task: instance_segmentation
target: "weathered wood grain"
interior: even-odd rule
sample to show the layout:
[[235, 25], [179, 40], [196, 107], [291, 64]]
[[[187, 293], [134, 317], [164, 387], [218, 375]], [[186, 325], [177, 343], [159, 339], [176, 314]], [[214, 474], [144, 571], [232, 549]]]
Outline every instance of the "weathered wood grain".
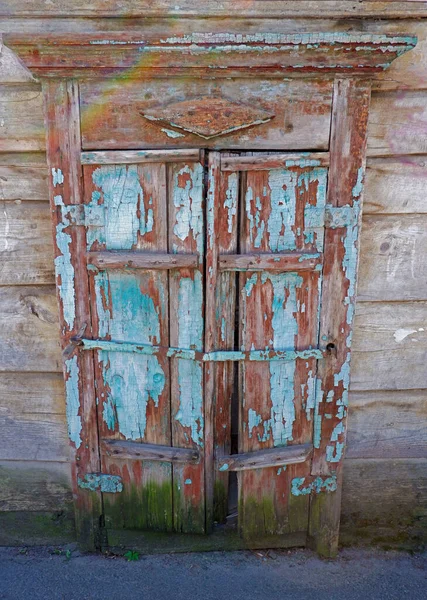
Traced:
[[58, 372], [62, 370], [58, 330], [58, 312], [55, 295], [55, 288], [51, 286], [2, 286], [0, 290], [0, 320], [2, 324], [0, 331], [0, 371], [15, 371]]
[[52, 236], [51, 231], [52, 229], [48, 202], [21, 202], [17, 204], [13, 202], [1, 202], [0, 210], [0, 285], [8, 285], [51, 284], [55, 283]]
[[222, 271], [247, 271], [292, 272], [309, 270], [313, 270], [315, 266], [322, 263], [322, 253], [315, 253], [294, 252], [290, 253], [283, 253], [280, 255], [269, 253], [225, 254], [219, 254], [219, 269]]
[[[123, 252], [137, 261], [139, 256], [149, 257], [151, 252], [164, 254], [167, 250], [167, 222], [166, 165], [158, 162], [126, 165], [87, 165], [84, 169], [85, 200], [96, 205], [102, 212], [102, 227], [87, 225], [87, 247], [104, 253]], [[169, 364], [166, 355], [150, 356], [101, 350], [96, 353], [95, 370], [98, 405], [98, 425], [101, 439], [108, 440], [118, 439], [167, 446], [171, 445], [170, 396]], [[92, 332], [96, 338], [138, 343], [169, 346], [168, 275], [167, 270], [155, 268], [153, 262], [148, 270], [113, 270], [91, 271]], [[172, 465], [167, 462], [140, 461], [134, 457], [125, 459], [113, 454], [102, 454], [102, 472], [121, 476], [124, 490], [119, 494], [105, 495], [103, 499], [104, 511], [108, 526], [166, 531], [172, 531]]]
[[422, 389], [427, 387], [427, 378], [425, 366], [427, 358], [427, 329], [426, 324], [427, 302], [392, 302], [388, 303], [376, 302], [361, 302], [357, 304], [353, 342], [353, 353], [351, 379], [351, 391], [370, 390], [401, 390]]
[[427, 126], [427, 115], [426, 92], [422, 90], [410, 91], [376, 92], [372, 94], [372, 102], [369, 117], [367, 156], [387, 156], [405, 154], [425, 154], [427, 150], [427, 138], [425, 134]]
[[383, 301], [423, 300], [427, 298], [427, 262], [425, 258], [427, 251], [427, 216], [423, 214], [398, 214], [396, 215], [366, 215], [363, 220], [361, 239], [361, 252], [359, 274], [359, 282], [357, 292], [359, 301]]
[[53, 511], [58, 512], [65, 509], [69, 510], [72, 501], [70, 465], [66, 463], [54, 462], [14, 461], [0, 461], [0, 511]]
[[[363, 212], [364, 216], [372, 214], [396, 214], [427, 213], [426, 193], [427, 175], [427, 157], [422, 155], [409, 155], [384, 158], [370, 158], [367, 162], [364, 207]], [[362, 233], [362, 240], [365, 232], [367, 238], [371, 235], [369, 230]], [[362, 258], [364, 253], [364, 247], [362, 242]]]
[[[61, 347], [67, 348], [72, 338], [90, 329], [89, 283], [85, 259], [86, 243], [86, 232], [81, 224], [74, 225], [67, 210], [83, 202], [82, 173], [80, 162], [81, 143], [80, 134], [80, 112], [78, 84], [73, 81], [43, 82], [44, 114], [45, 118], [47, 159], [49, 174], [49, 196], [54, 232], [54, 249], [57, 296], [59, 311]], [[81, 489], [78, 484], [78, 479], [84, 479], [86, 473], [100, 472], [98, 445], [97, 414], [95, 396], [92, 352], [78, 353], [62, 362], [65, 379], [68, 429], [72, 459], [73, 496], [75, 503], [76, 530], [81, 548], [92, 550], [100, 546], [99, 530], [102, 509], [100, 492]]]
[[193, 16], [218, 16], [225, 17], [245, 15], [252, 18], [264, 18], [267, 14], [270, 18], [293, 17], [311, 17], [318, 18], [333, 17], [338, 18], [362, 16], [397, 18], [427, 16], [427, 10], [423, 3], [418, 2], [365, 0], [323, 0], [321, 12], [317, 1], [311, 0], [303, 0], [297, 3], [287, 0], [255, 2], [248, 0], [225, 0], [219, 4], [213, 0], [209, 0], [201, 4], [195, 0], [181, 0], [180, 5], [173, 5], [166, 0], [155, 0], [147, 6], [146, 2], [140, 0], [136, 3], [131, 0], [124, 0], [119, 6], [111, 0], [107, 2], [99, 0], [87, 4], [82, 0], [75, 1], [69, 0], [47, 4], [42, 0], [23, 0], [18, 5], [12, 0], [3, 0], [0, 16], [7, 17], [23, 16], [27, 17], [50, 16], [133, 17], [149, 17], [172, 16], [178, 17]]
[[[200, 162], [184, 163], [179, 162], [168, 166], [168, 252], [199, 255], [199, 269], [177, 269], [169, 272], [169, 305], [170, 319], [169, 340], [171, 346], [203, 350], [204, 330], [204, 264], [205, 238], [204, 215], [205, 210], [203, 168]], [[181, 448], [197, 448], [201, 458], [198, 465], [173, 465], [173, 488], [174, 531], [185, 533], [206, 533], [204, 447], [205, 440], [204, 385], [204, 368], [201, 362], [172, 358], [171, 362], [171, 415], [172, 445]]]
[[81, 160], [82, 164], [132, 164], [176, 162], [178, 160], [200, 160], [200, 150], [186, 150], [176, 149], [172, 151], [168, 150], [149, 151], [123, 151], [119, 150], [88, 152], [81, 152]]
[[427, 390], [390, 391], [379, 390], [375, 392], [351, 392], [349, 400], [349, 425], [347, 443], [346, 458], [427, 458]]
[[221, 471], [239, 471], [264, 468], [275, 466], [282, 466], [292, 464], [302, 463], [308, 460], [313, 448], [311, 444], [304, 444], [278, 448], [272, 448], [255, 452], [218, 456], [216, 460], [216, 468]]
[[0, 373], [0, 428], [2, 433], [0, 437], [0, 460], [69, 461], [68, 441], [65, 412], [64, 385], [62, 375], [58, 373]]
[[[47, 206], [48, 200], [48, 188], [47, 181], [48, 173], [46, 164], [35, 167], [27, 164], [15, 165], [7, 165], [3, 164], [3, 159], [4, 155], [0, 155], [0, 200], [27, 201], [45, 201]], [[44, 155], [35, 154], [36, 157]]]
[[101, 445], [101, 451], [106, 454], [121, 459], [130, 459], [177, 463], [196, 463], [199, 459], [198, 452], [190, 448], [179, 448], [154, 444], [138, 443], [129, 441], [117, 440], [102, 440]]
[[36, 84], [22, 84], [10, 86], [0, 86], [0, 152], [36, 152], [45, 150], [45, 132], [43, 124], [42, 97], [40, 86]]
[[427, 459], [349, 459], [345, 461], [342, 510], [342, 527], [346, 534], [353, 533], [353, 541], [358, 535], [363, 534], [363, 529], [373, 528], [378, 534], [382, 526], [391, 529], [398, 535], [400, 529], [413, 528], [424, 540], [427, 527]]
[[314, 449], [311, 476], [336, 476], [337, 488], [327, 495], [323, 494], [313, 495], [310, 501], [309, 541], [321, 555], [330, 556], [337, 553], [340, 515], [343, 454], [346, 438], [346, 425], [352, 334], [356, 296], [356, 287], [363, 186], [365, 166], [366, 137], [370, 95], [370, 88], [368, 83], [351, 80], [335, 80], [331, 133], [330, 166], [328, 173], [328, 204], [338, 207], [352, 206], [356, 217], [353, 223], [343, 227], [327, 228], [325, 234], [323, 282], [319, 337], [321, 349], [331, 349], [330, 355], [318, 364], [318, 380], [314, 421]]
[[244, 171], [267, 170], [275, 168], [282, 168], [292, 166], [329, 166], [329, 154], [325, 152], [323, 153], [303, 153], [299, 154], [293, 153], [289, 153], [241, 157], [237, 156], [225, 157], [221, 159], [221, 171]]
[[87, 263], [101, 269], [146, 269], [167, 270], [184, 267], [191, 268], [199, 267], [199, 259], [198, 255], [184, 255], [180, 256], [176, 255], [157, 252], [150, 253], [144, 252], [108, 251], [102, 252], [89, 252], [87, 255]]
[[[254, 81], [249, 80], [233, 81], [218, 79], [215, 83], [195, 77], [181, 79], [172, 78], [157, 80], [145, 77], [143, 86], [138, 81], [124, 80], [112, 88], [109, 82], [86, 82], [81, 85], [82, 113], [82, 137], [84, 150], [117, 148], [126, 149], [152, 149], [213, 147], [232, 148], [237, 145], [249, 149], [313, 149], [326, 150], [328, 146], [331, 96], [331, 84], [327, 81], [310, 84], [306, 81], [269, 81], [261, 79]], [[208, 140], [186, 131], [180, 132], [178, 137], [162, 124], [144, 119], [141, 114], [159, 105], [166, 106], [175, 102], [213, 95], [250, 107], [254, 106], [276, 116], [270, 122]]]
[[0, 33], [0, 84], [20, 83], [35, 82], [35, 79], [30, 72], [10, 49], [6, 47], [2, 44], [2, 38]]

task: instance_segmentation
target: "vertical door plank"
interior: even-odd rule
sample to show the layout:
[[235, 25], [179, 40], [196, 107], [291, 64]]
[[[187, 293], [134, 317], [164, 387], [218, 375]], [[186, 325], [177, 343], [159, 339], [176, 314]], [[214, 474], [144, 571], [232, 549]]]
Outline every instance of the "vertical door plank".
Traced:
[[[248, 172], [242, 195], [241, 252], [264, 252], [321, 251], [323, 246], [323, 214], [325, 201], [327, 169], [309, 169], [291, 168]], [[293, 444], [309, 443], [312, 438], [313, 414], [316, 360], [298, 360], [285, 363], [245, 363], [240, 368], [241, 386], [239, 445], [240, 453]], [[318, 271], [296, 273], [242, 273], [240, 280], [240, 341], [242, 349], [300, 350], [317, 346], [321, 275]], [[260, 540], [272, 536], [308, 530], [308, 497], [291, 495], [291, 482], [296, 477], [306, 477], [309, 473], [309, 462], [299, 465], [260, 469], [239, 473], [239, 527], [245, 537]]]
[[[167, 252], [166, 166], [161, 164], [142, 165], [110, 165], [85, 167], [86, 216], [88, 236], [88, 250], [128, 250], [150, 252]], [[102, 439], [123, 439], [165, 445], [171, 445], [170, 416], [170, 384], [168, 359], [163, 356], [145, 356], [116, 352], [98, 351], [95, 364], [99, 410], [99, 428]], [[168, 295], [168, 276], [165, 270], [94, 270], [91, 279], [92, 311], [94, 318], [94, 336], [102, 339], [169, 346]], [[102, 468], [109, 474], [122, 476], [124, 490], [119, 494], [103, 494], [106, 527], [172, 531], [172, 472], [170, 463], [159, 463], [102, 456]]]
[[330, 170], [328, 190], [328, 202], [335, 206], [354, 206], [355, 223], [344, 228], [326, 229], [324, 257], [324, 277], [320, 332], [321, 347], [331, 349], [330, 356], [319, 364], [319, 384], [317, 389], [312, 476], [334, 477], [337, 490], [312, 496], [310, 508], [310, 536], [312, 545], [321, 555], [330, 556], [337, 553], [340, 513], [343, 454], [345, 445], [351, 344], [355, 299], [358, 256], [358, 233], [360, 228], [363, 182], [365, 166], [366, 133], [370, 94], [369, 84], [350, 80], [336, 80], [334, 88], [330, 157]]
[[[238, 203], [239, 173], [220, 173], [220, 154], [212, 151], [209, 155], [209, 183], [207, 207], [207, 227], [208, 237], [206, 261], [206, 321], [205, 351], [220, 350], [233, 350], [235, 337], [236, 274], [229, 272], [218, 273], [218, 253], [237, 253]], [[205, 367], [206, 421], [205, 437], [206, 441], [206, 468], [207, 522], [225, 522], [228, 512], [229, 474], [214, 469], [213, 456], [230, 454], [232, 433], [231, 412], [232, 399], [234, 391], [234, 378], [235, 364], [231, 362], [208, 363]]]
[[[169, 253], [197, 253], [200, 258], [200, 265], [197, 269], [183, 268], [172, 270], [169, 277], [170, 317], [170, 346], [203, 351], [204, 322], [203, 273], [204, 235], [203, 166], [199, 162], [168, 165]], [[176, 531], [188, 533], [205, 533], [204, 422], [203, 364], [199, 361], [194, 361], [178, 358], [172, 358], [171, 366], [172, 446], [184, 448], [197, 448], [201, 457], [198, 465], [173, 465], [173, 476], [174, 527]]]
[[[83, 332], [90, 335], [90, 315], [88, 281], [85, 260], [85, 235], [84, 226], [72, 224], [72, 213], [68, 207], [82, 203], [80, 152], [81, 151], [78, 85], [71, 81], [52, 81], [43, 83], [43, 90], [45, 102], [45, 119], [47, 138], [47, 160], [49, 171], [49, 192], [54, 234], [55, 266], [61, 329], [61, 344], [64, 350], [68, 345], [71, 337]], [[93, 368], [93, 360], [90, 352], [72, 355], [64, 361], [68, 431], [73, 452], [72, 473], [77, 535], [81, 546], [88, 549], [98, 548], [101, 544], [99, 526], [102, 511], [100, 492], [79, 488], [79, 481], [84, 480], [86, 473], [96, 472], [100, 469]]]

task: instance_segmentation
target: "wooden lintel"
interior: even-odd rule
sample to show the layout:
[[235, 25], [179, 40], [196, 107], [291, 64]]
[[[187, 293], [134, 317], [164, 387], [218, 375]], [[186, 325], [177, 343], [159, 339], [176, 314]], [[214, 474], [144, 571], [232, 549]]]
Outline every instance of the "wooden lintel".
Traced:
[[276, 168], [282, 168], [297, 167], [301, 168], [308, 167], [327, 167], [329, 164], [329, 152], [318, 152], [316, 153], [283, 153], [271, 155], [248, 156], [222, 157], [221, 162], [221, 171], [241, 171], [268, 170]]
[[178, 162], [187, 161], [195, 162], [200, 160], [200, 149], [173, 149], [175, 150], [131, 151], [114, 150], [108, 151], [87, 151], [81, 153], [81, 164], [125, 164]]
[[200, 265], [197, 254], [178, 254], [158, 253], [114, 251], [102, 251], [100, 252], [89, 252], [87, 255], [87, 263], [101, 269], [156, 269], [167, 270], [179, 268], [196, 268]]
[[161, 445], [150, 444], [118, 440], [101, 440], [101, 453], [105, 455], [119, 459], [144, 460], [177, 463], [197, 463], [200, 457], [198, 451], [191, 448], [179, 448]]
[[249, 271], [289, 272], [313, 270], [317, 265], [321, 265], [323, 257], [321, 253], [314, 253], [293, 252], [284, 254], [270, 253], [232, 254], [219, 256], [219, 271]]
[[216, 462], [217, 469], [221, 471], [239, 471], [292, 464], [303, 463], [309, 458], [314, 447], [310, 444], [303, 444], [278, 448], [274, 448], [253, 452], [223, 456], [217, 457]]

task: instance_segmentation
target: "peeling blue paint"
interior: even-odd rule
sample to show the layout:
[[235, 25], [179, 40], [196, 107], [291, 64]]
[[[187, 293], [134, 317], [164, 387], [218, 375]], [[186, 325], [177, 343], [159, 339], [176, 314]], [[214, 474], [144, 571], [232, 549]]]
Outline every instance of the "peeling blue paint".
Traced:
[[289, 250], [295, 250], [296, 246], [295, 234], [292, 228], [295, 226], [296, 204], [296, 197], [295, 190], [297, 183], [297, 177], [293, 172], [282, 169], [274, 169], [269, 172], [268, 182], [270, 190], [270, 197], [271, 211], [268, 220], [267, 230], [269, 234], [269, 246], [271, 251], [275, 252]]
[[102, 191], [96, 190], [92, 193], [92, 206], [96, 205], [103, 199], [103, 204], [101, 210], [105, 211], [103, 227], [88, 227], [88, 246], [89, 250], [94, 241], [103, 242], [108, 250], [122, 250], [131, 249], [138, 242], [138, 235], [142, 236], [153, 230], [153, 212], [151, 208], [146, 211], [144, 203], [144, 194], [140, 181], [137, 165], [105, 165], [97, 168], [92, 175], [93, 184]]
[[66, 412], [68, 432], [69, 437], [78, 450], [82, 442], [81, 436], [82, 426], [82, 422], [80, 414], [79, 416], [80, 406], [79, 381], [79, 369], [77, 361], [77, 356], [73, 356], [73, 357], [65, 361], [65, 368], [66, 376], [65, 380], [66, 396]]
[[337, 490], [337, 480], [336, 476], [324, 477], [319, 476], [312, 481], [306, 483], [306, 478], [302, 477], [294, 478], [291, 483], [291, 493], [295, 496], [307, 495], [311, 493], [332, 492]]
[[237, 173], [231, 173], [228, 177], [228, 183], [225, 195], [224, 208], [227, 209], [228, 213], [227, 217], [228, 233], [233, 233], [233, 221], [237, 213], [238, 189], [238, 178]]
[[89, 473], [84, 476], [84, 479], [78, 478], [78, 487], [91, 491], [100, 491], [104, 493], [119, 493], [123, 491], [122, 477], [115, 475]]
[[174, 138], [172, 139], [185, 137], [185, 135], [179, 132], [165, 128], [161, 128], [161, 131], [165, 133], [169, 138]]
[[60, 168], [57, 169], [53, 168], [51, 169], [53, 185], [55, 187], [58, 185], [62, 185], [64, 181], [64, 176]]
[[219, 471], [224, 472], [228, 470], [229, 468], [229, 467], [228, 463], [224, 463], [219, 469]]
[[[71, 234], [64, 232], [70, 225], [70, 221], [63, 212], [62, 221], [56, 225], [56, 243], [60, 254], [55, 259], [55, 271], [58, 282], [58, 289], [62, 305], [63, 317], [70, 330], [73, 329], [75, 320], [75, 271], [72, 263], [70, 247], [72, 241]], [[54, 198], [56, 205], [62, 205], [62, 197], [59, 195]]]
[[[175, 235], [182, 241], [186, 240], [191, 233], [196, 243], [197, 251], [201, 256], [203, 252], [204, 238], [203, 234], [204, 226], [202, 199], [203, 201], [203, 169], [201, 164], [197, 163], [192, 166], [186, 165], [176, 173], [174, 177], [173, 194], [173, 202], [175, 207], [179, 209], [176, 214], [176, 221], [173, 230]], [[179, 186], [179, 178], [188, 173], [188, 177], [185, 182], [185, 187]]]
[[[202, 365], [198, 362], [178, 359], [179, 408], [175, 418], [184, 427], [190, 427], [192, 441], [202, 447], [204, 436], [203, 405], [202, 383], [203, 371]], [[179, 282], [178, 301], [178, 345], [183, 348], [202, 350], [203, 324], [203, 289], [201, 272], [195, 271], [193, 279], [189, 277], [182, 277]]]
[[[103, 406], [103, 418], [110, 430], [118, 429], [126, 439], [136, 440], [145, 438], [147, 405], [150, 400], [157, 406], [165, 385], [165, 376], [156, 356], [99, 351], [99, 359], [102, 364], [104, 381], [107, 387], [107, 396]], [[96, 301], [99, 324], [99, 333], [101, 337], [123, 338], [128, 341], [133, 340], [147, 344], [160, 342], [160, 331], [159, 314], [151, 297], [141, 292], [139, 279], [132, 274], [99, 272], [95, 277]], [[104, 307], [103, 298], [110, 300], [109, 308]]]
[[192, 480], [188, 478], [184, 481], [184, 485], [190, 485], [192, 484]]

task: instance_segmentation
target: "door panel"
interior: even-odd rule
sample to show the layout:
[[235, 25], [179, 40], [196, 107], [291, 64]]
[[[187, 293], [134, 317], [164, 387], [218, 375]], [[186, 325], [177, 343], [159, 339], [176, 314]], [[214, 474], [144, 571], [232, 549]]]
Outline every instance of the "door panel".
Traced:
[[[162, 161], [161, 153], [146, 164], [94, 164], [84, 166], [85, 218], [89, 266], [93, 337], [105, 344], [94, 352], [102, 472], [120, 477], [124, 489], [119, 494], [103, 493], [106, 528], [204, 533], [211, 528], [211, 521], [225, 522], [232, 493], [227, 468], [215, 469], [210, 457], [254, 453], [259, 457], [266, 450], [294, 445], [302, 448], [302, 463], [283, 464], [275, 458], [274, 465], [238, 471], [238, 524], [242, 536], [259, 544], [280, 536], [308, 531], [308, 494], [292, 494], [296, 481], [310, 479], [309, 449], [313, 442], [317, 357], [312, 352], [318, 345], [327, 169], [302, 159], [281, 168], [260, 165], [259, 155], [243, 154], [245, 170], [220, 171], [221, 154], [211, 153], [210, 163], [219, 167], [212, 175], [215, 192], [204, 215], [204, 168], [202, 162]], [[168, 448], [194, 450], [171, 458]], [[207, 336], [204, 342], [205, 300], [209, 309]], [[208, 235], [205, 285], [205, 227]], [[205, 399], [204, 382], [209, 382], [209, 400]], [[253, 155], [254, 169], [246, 162]], [[277, 358], [275, 351], [289, 353]], [[185, 263], [176, 257], [189, 256]]]
[[[239, 183], [233, 182], [233, 190], [239, 189], [239, 198], [233, 200], [233, 213], [240, 213], [240, 235], [238, 248], [240, 255], [259, 253], [287, 254], [300, 251], [306, 256], [318, 256], [323, 248], [323, 227], [327, 177], [327, 169], [295, 166], [282, 169], [252, 170], [246, 165], [246, 172], [222, 173], [224, 179], [233, 175]], [[297, 359], [285, 362], [261, 362], [245, 361], [239, 364], [239, 411], [238, 452], [245, 453], [289, 445], [312, 443], [315, 399], [316, 359]], [[291, 272], [249, 270], [239, 273], [237, 280], [238, 324], [238, 344], [240, 350], [305, 350], [317, 347], [321, 283], [321, 264], [305, 271], [302, 267]], [[260, 541], [270, 536], [305, 531], [308, 526], [308, 497], [291, 495], [292, 480], [310, 475], [310, 460], [301, 464], [248, 470], [238, 472], [239, 504], [238, 508], [239, 528], [244, 537]], [[217, 369], [218, 382], [228, 393], [217, 396], [216, 414], [222, 415], [230, 404], [231, 372], [225, 380]], [[235, 273], [226, 272], [219, 273], [217, 288], [217, 306], [224, 306], [222, 289], [229, 287]], [[217, 473], [215, 489], [227, 489], [227, 473]], [[222, 440], [226, 423], [222, 423], [223, 428], [214, 443], [219, 453], [223, 447]], [[229, 204], [230, 192], [222, 187], [220, 206]], [[228, 251], [222, 242], [224, 225], [220, 225], [220, 253]], [[225, 322], [232, 322], [230, 308]], [[214, 504], [221, 503], [221, 496], [217, 494]], [[217, 218], [224, 219], [219, 211]]]
[[[128, 263], [132, 264], [132, 253], [203, 252], [203, 188], [202, 167], [199, 163], [174, 165], [151, 163], [146, 165], [116, 165], [88, 166], [84, 168], [88, 249], [93, 252], [105, 250], [128, 251]], [[171, 359], [163, 352], [151, 356], [128, 352], [97, 350], [95, 360], [99, 434], [102, 440], [120, 439], [148, 444], [186, 448], [201, 447], [203, 442], [202, 366], [192, 361]], [[91, 299], [94, 337], [98, 339], [160, 346], [166, 349], [171, 345], [201, 349], [199, 339], [203, 332], [201, 271], [189, 268], [170, 271], [166, 269], [100, 268], [91, 271]], [[103, 472], [121, 476], [124, 490], [119, 494], [103, 494], [106, 526], [116, 528], [192, 531], [204, 532], [203, 460], [195, 466], [173, 467], [172, 463], [110, 456], [106, 452], [101, 456]], [[198, 335], [191, 335], [195, 330], [188, 325], [198, 322]], [[194, 292], [198, 285], [198, 301]]]

